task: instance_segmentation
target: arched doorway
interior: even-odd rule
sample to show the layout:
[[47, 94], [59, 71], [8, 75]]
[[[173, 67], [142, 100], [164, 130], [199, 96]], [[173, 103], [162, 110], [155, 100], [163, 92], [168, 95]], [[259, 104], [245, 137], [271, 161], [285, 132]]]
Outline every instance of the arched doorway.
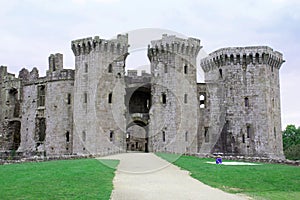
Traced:
[[148, 130], [147, 126], [143, 122], [135, 121], [128, 125], [126, 133], [126, 147], [127, 151], [135, 151], [148, 152]]
[[148, 152], [148, 130], [149, 116], [149, 112], [151, 105], [151, 91], [150, 84], [137, 85], [133, 84], [129, 87], [128, 87], [126, 91], [126, 100], [127, 112], [126, 119], [127, 117], [126, 138], [126, 145], [127, 151], [139, 151]]

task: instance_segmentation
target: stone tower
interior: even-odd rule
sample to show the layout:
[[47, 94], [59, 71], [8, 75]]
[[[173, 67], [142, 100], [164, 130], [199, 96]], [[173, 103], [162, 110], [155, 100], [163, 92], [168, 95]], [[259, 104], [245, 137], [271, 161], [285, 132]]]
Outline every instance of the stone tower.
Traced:
[[189, 152], [194, 152], [196, 148], [197, 122], [198, 109], [196, 75], [196, 58], [201, 47], [200, 40], [192, 38], [184, 39], [171, 35], [163, 35], [162, 39], [158, 40], [152, 41], [148, 49], [148, 56], [151, 63], [151, 72], [152, 76], [151, 81], [152, 106], [150, 112], [149, 137], [149, 147], [150, 151], [164, 151], [180, 153]]
[[201, 65], [205, 73], [205, 80], [209, 98], [209, 119], [204, 126], [207, 127], [206, 133], [209, 137], [207, 141], [202, 143], [200, 152], [204, 153], [211, 149], [211, 153], [216, 152], [222, 152], [235, 155], [259, 156], [279, 158], [283, 158], [281, 128], [280, 96], [279, 75], [279, 69], [284, 61], [281, 54], [266, 46], [258, 46], [256, 47], [246, 47], [226, 48], [220, 49], [210, 54], [207, 58], [203, 59]]
[[75, 56], [75, 73], [74, 96], [74, 119], [73, 134], [74, 138], [73, 143], [73, 153], [82, 154], [88, 154], [86, 153], [96, 154], [105, 152], [110, 153], [122, 151], [125, 149], [125, 134], [126, 128], [124, 96], [125, 98], [125, 84], [124, 80], [125, 70], [125, 62], [128, 52], [128, 35], [118, 35], [116, 39], [109, 40], [101, 39], [97, 36], [93, 38], [88, 38], [72, 41], [72, 49]]

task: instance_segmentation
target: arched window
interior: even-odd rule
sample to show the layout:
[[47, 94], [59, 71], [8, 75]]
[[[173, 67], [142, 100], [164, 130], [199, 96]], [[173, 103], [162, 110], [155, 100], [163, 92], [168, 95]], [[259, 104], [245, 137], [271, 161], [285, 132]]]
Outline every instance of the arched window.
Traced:
[[109, 64], [108, 69], [108, 73], [112, 73], [112, 64]]
[[241, 64], [240, 63], [240, 55], [239, 54], [237, 55], [236, 56], [237, 63]]
[[252, 63], [253, 63], [253, 55], [251, 53], [249, 56], [249, 62]]
[[230, 58], [230, 62], [233, 63], [234, 63], [234, 57], [231, 53]]
[[255, 63], [258, 64], [259, 62], [259, 54], [257, 52], [255, 55]]

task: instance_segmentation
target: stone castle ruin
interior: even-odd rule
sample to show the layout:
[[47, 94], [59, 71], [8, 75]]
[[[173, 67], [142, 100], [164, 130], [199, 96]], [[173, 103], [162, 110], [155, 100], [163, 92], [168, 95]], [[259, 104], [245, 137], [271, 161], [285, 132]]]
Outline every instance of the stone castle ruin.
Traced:
[[58, 53], [49, 57], [49, 67], [45, 77], [39, 77], [39, 71], [34, 67], [31, 72], [23, 68], [17, 77], [7, 71], [7, 66], [0, 66], [0, 150], [3, 155], [8, 152], [16, 152], [24, 156], [43, 155], [78, 155], [87, 154], [102, 155], [130, 151], [186, 153], [203, 155], [217, 153], [236, 156], [283, 158], [281, 127], [279, 69], [284, 61], [282, 54], [266, 46], [233, 47], [216, 50], [200, 61], [205, 77], [205, 83], [197, 83], [196, 78], [197, 71], [196, 58], [202, 47], [199, 39], [192, 38], [184, 39], [171, 35], [163, 35], [161, 39], [152, 41], [148, 48], [148, 57], [151, 64], [151, 72], [138, 75], [136, 70], [130, 70], [125, 75], [125, 62], [128, 55], [128, 35], [118, 35], [116, 39], [106, 40], [98, 37], [81, 39], [72, 41], [71, 47], [75, 57], [75, 70], [63, 68], [63, 55]]

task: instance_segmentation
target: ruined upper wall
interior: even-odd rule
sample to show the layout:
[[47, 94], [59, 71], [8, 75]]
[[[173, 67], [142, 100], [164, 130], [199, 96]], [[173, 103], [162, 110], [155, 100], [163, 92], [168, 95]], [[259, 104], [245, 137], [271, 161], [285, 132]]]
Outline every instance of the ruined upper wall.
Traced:
[[200, 47], [200, 40], [195, 38], [191, 38], [185, 39], [176, 37], [175, 35], [171, 35], [163, 34], [162, 39], [158, 40], [151, 41], [151, 47], [149, 44], [148, 49], [148, 56], [150, 60], [155, 55], [159, 53], [168, 52], [174, 53], [182, 55], [192, 56], [196, 57], [199, 51], [202, 47], [201, 45]]
[[57, 53], [55, 54], [51, 54], [48, 59], [49, 63], [49, 72], [53, 72], [54, 71], [63, 69], [63, 54]]
[[94, 38], [90, 37], [81, 39], [75, 40], [71, 42], [71, 46], [74, 54], [76, 56], [87, 54], [88, 54], [92, 51], [108, 52], [112, 52], [118, 54], [127, 54], [129, 45], [128, 44], [128, 34], [124, 35], [119, 34], [116, 39], [107, 40], [103, 39], [99, 39], [101, 38], [99, 36], [95, 36]]
[[139, 83], [141, 84], [146, 83], [144, 84], [149, 83], [151, 82], [151, 74], [145, 72], [147, 71], [143, 70], [142, 71], [140, 76], [138, 76], [138, 71], [136, 70], [127, 70], [127, 74], [129, 75], [125, 76], [125, 82], [128, 87], [131, 84]]
[[282, 53], [275, 51], [271, 48], [267, 46], [250, 46], [248, 47], [236, 47], [222, 48], [211, 53], [205, 58], [201, 60], [201, 65], [204, 72], [208, 72], [216, 67], [233, 64], [247, 64], [251, 63], [256, 64], [256, 63], [261, 64], [268, 64], [271, 66], [277, 67], [279, 69], [284, 61]]

